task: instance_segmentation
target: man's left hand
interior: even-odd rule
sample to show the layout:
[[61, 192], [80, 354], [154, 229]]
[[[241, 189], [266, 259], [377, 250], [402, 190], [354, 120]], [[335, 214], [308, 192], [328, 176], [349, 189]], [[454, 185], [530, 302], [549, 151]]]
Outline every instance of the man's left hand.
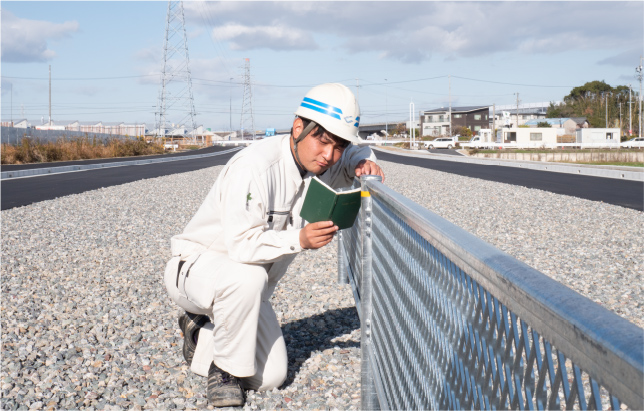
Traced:
[[383, 183], [385, 179], [384, 173], [380, 167], [375, 163], [366, 159], [359, 162], [355, 169], [355, 173], [356, 177], [360, 177], [362, 175], [376, 175], [381, 176]]

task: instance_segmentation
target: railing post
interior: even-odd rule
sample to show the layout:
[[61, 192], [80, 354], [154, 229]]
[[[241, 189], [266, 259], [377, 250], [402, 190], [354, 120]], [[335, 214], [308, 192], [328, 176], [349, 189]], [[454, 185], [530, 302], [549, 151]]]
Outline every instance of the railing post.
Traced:
[[374, 377], [372, 332], [371, 328], [372, 324], [373, 275], [372, 270], [372, 200], [367, 185], [367, 181], [382, 181], [381, 176], [368, 175], [360, 177], [362, 192], [362, 202], [360, 214], [361, 222], [361, 231], [360, 235], [362, 250], [362, 273], [360, 294], [361, 298], [361, 310], [362, 314], [361, 323], [361, 410], [376, 410], [380, 408], [377, 396]]
[[343, 233], [341, 229], [337, 235], [338, 246], [337, 250], [338, 270], [338, 284], [349, 284], [347, 265], [346, 257], [344, 253], [343, 238]]

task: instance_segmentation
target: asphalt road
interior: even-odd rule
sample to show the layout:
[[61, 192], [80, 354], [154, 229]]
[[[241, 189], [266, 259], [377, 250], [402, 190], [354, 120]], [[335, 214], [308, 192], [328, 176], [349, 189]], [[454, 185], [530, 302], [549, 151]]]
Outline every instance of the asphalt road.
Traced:
[[555, 193], [577, 197], [594, 201], [598, 201], [633, 209], [644, 211], [644, 186], [642, 182], [552, 172], [490, 165], [471, 164], [430, 159], [401, 156], [380, 151], [377, 153], [378, 159], [432, 169], [464, 176], [538, 189]]
[[[644, 185], [640, 182], [507, 167], [472, 164], [403, 156], [387, 153], [379, 152], [378, 157], [383, 160], [432, 169], [449, 173], [527, 187], [611, 204], [644, 211]], [[3, 180], [1, 184], [1, 206], [2, 210], [104, 187], [126, 183], [143, 179], [191, 171], [212, 166], [225, 164], [235, 153], [199, 159], [135, 166], [128, 166], [25, 178]], [[200, 150], [190, 155], [204, 152]]]
[[[219, 165], [224, 165], [237, 151], [230, 153], [197, 159], [166, 162], [144, 165], [139, 165], [90, 170], [32, 177], [1, 180], [1, 209], [3, 210], [31, 204], [37, 202], [105, 187], [127, 183], [139, 180], [186, 172]], [[206, 153], [202, 150], [189, 152], [193, 155]], [[219, 148], [219, 151], [230, 148]], [[54, 163], [56, 166], [65, 164]], [[54, 162], [48, 165], [53, 166]]]
[[211, 153], [228, 150], [232, 148], [227, 146], [213, 146], [201, 149], [185, 151], [176, 153], [170, 152], [165, 154], [135, 157], [124, 157], [104, 159], [98, 159], [57, 162], [24, 164], [14, 165], [2, 165], [2, 171], [8, 171], [32, 169], [76, 165], [81, 165], [118, 162], [128, 161], [140, 159], [149, 159], [166, 158], [179, 157]]

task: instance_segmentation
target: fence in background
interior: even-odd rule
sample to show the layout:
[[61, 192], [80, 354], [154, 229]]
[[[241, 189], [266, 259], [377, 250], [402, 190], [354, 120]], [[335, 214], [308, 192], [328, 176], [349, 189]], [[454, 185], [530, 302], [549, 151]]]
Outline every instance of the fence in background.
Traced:
[[42, 142], [54, 142], [63, 137], [70, 139], [81, 138], [86, 137], [92, 139], [100, 140], [104, 142], [111, 139], [125, 139], [136, 138], [128, 136], [111, 134], [62, 130], [39, 130], [32, 128], [28, 128], [8, 127], [2, 126], [0, 131], [1, 139], [1, 143], [14, 145], [21, 144], [23, 138], [28, 138], [34, 140], [38, 140]]
[[363, 203], [359, 217], [353, 227], [340, 233], [338, 255], [339, 281], [351, 283], [361, 322], [362, 388], [362, 409], [619, 409], [622, 404], [634, 409], [644, 409], [643, 386], [643, 365], [644, 330], [457, 227], [383, 185], [376, 176], [363, 176], [361, 180]]

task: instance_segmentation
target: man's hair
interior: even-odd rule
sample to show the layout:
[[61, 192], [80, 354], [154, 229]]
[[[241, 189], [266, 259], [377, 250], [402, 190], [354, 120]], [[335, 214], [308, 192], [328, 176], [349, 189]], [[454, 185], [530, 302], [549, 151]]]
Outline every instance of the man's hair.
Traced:
[[[350, 142], [335, 135], [331, 133], [322, 126], [318, 124], [308, 135], [318, 139], [326, 133], [328, 137], [333, 140], [342, 148], [347, 148]], [[305, 129], [312, 121], [303, 117], [297, 117], [302, 120], [303, 124], [303, 129]], [[293, 127], [290, 132], [292, 137], [299, 137], [297, 136], [293, 136]]]

